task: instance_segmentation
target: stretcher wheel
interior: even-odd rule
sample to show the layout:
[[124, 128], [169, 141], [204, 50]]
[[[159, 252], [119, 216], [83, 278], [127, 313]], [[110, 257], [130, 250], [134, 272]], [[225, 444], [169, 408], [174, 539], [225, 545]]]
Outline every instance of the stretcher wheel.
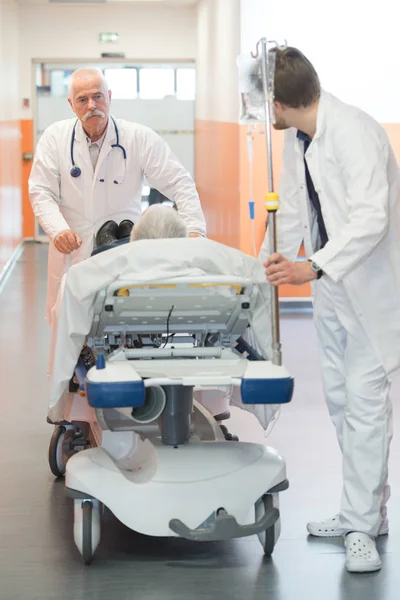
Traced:
[[[266, 530], [258, 534], [259, 540], [263, 548], [266, 557], [271, 557], [275, 546], [280, 534], [280, 517], [274, 525], [273, 525]], [[257, 522], [270, 508], [279, 508], [279, 499], [278, 494], [266, 494], [255, 504], [255, 513]]]
[[66, 428], [63, 426], [56, 426], [53, 433], [49, 444], [48, 455], [48, 459], [50, 468], [53, 474], [58, 478], [64, 476], [66, 468], [66, 463], [64, 457], [64, 451], [63, 447], [65, 438]]
[[84, 562], [87, 565], [91, 563], [93, 555], [92, 546], [92, 521], [93, 505], [91, 501], [86, 501], [82, 503], [82, 554]]
[[100, 533], [101, 527], [100, 523], [101, 511], [101, 506], [99, 501], [92, 499], [74, 500], [74, 541], [83, 558], [84, 563], [87, 565], [91, 564], [95, 552], [100, 540]]
[[66, 464], [71, 456], [81, 449], [85, 449], [88, 445], [87, 432], [80, 429], [74, 424], [68, 424], [66, 425], [57, 425], [54, 430], [49, 446], [48, 456], [50, 469], [57, 478], [64, 476], [66, 469]]

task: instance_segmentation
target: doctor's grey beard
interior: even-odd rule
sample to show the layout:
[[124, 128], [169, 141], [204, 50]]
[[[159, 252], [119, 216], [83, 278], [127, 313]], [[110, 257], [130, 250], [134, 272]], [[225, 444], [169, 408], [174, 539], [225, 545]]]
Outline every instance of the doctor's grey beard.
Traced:
[[90, 117], [97, 116], [104, 118], [105, 117], [105, 113], [99, 110], [96, 109], [92, 111], [88, 111], [82, 118], [82, 119], [85, 123]]

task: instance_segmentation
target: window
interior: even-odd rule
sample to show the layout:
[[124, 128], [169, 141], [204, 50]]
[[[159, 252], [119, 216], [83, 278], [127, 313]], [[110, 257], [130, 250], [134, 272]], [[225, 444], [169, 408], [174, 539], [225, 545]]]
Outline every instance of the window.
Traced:
[[195, 69], [191, 68], [178, 68], [176, 72], [176, 96], [178, 100], [195, 100], [196, 78], [196, 73]]
[[65, 72], [62, 70], [52, 70], [50, 73], [50, 78], [51, 96], [66, 96], [67, 85], [65, 76]]
[[117, 100], [124, 99], [137, 99], [137, 70], [134, 68], [114, 68], [114, 69], [105, 69], [105, 77], [108, 83], [109, 88], [112, 92], [112, 98]]
[[166, 96], [175, 94], [175, 84], [174, 69], [168, 68], [145, 68], [140, 70], [140, 98], [145, 99], [162, 99]]
[[35, 74], [36, 86], [38, 87], [42, 87], [42, 64], [37, 64], [35, 70]]

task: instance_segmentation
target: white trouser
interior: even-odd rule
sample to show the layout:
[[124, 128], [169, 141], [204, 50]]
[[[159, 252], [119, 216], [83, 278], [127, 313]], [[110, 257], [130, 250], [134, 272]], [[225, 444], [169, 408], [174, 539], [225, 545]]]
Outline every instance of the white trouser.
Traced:
[[323, 384], [328, 408], [337, 432], [337, 436], [343, 457], [343, 491], [340, 515], [340, 528], [346, 531], [359, 531], [373, 536], [377, 535], [382, 518], [386, 518], [386, 503], [390, 495], [387, 477], [389, 448], [392, 436], [392, 409], [389, 397], [390, 384], [384, 371], [376, 356], [365, 331], [351, 305], [343, 285], [334, 283], [325, 276], [315, 284], [314, 316], [320, 349]]

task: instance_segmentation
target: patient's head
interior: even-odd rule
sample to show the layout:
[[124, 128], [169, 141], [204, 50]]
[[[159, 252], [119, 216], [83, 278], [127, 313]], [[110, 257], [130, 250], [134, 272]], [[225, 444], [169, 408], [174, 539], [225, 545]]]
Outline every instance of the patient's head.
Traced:
[[179, 238], [188, 237], [187, 227], [175, 209], [166, 205], [161, 204], [157, 204], [151, 206], [145, 210], [137, 222], [132, 229], [130, 241], [136, 241], [146, 239]]

